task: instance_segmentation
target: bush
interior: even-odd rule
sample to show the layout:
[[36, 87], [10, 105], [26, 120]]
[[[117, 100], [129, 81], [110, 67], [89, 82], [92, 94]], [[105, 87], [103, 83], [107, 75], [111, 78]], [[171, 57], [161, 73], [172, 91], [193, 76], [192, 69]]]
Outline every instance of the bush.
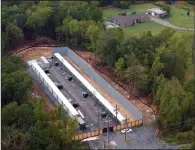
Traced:
[[166, 4], [165, 3], [162, 7], [162, 8], [165, 12], [166, 10], [169, 15], [170, 17], [170, 6]]
[[195, 135], [195, 126], [193, 126], [192, 130], [194, 133]]
[[153, 4], [157, 6], [162, 7], [163, 6], [162, 2], [154, 2]]
[[177, 133], [176, 140], [177, 138], [178, 143], [182, 144], [186, 144], [191, 143], [194, 141], [195, 135], [193, 132], [194, 131], [189, 131], [187, 132], [182, 132], [184, 133], [181, 132]]

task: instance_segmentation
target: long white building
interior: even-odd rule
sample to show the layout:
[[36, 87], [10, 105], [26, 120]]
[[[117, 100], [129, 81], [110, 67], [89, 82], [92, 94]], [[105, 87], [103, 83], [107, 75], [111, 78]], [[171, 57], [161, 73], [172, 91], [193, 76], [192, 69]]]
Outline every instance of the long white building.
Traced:
[[83, 84], [96, 98], [114, 117], [117, 117], [117, 119], [120, 123], [124, 123], [125, 122], [125, 118], [121, 113], [117, 111], [117, 116], [116, 114], [116, 110], [102, 95], [87, 81], [73, 66], [62, 57], [59, 53], [55, 53], [54, 55], [68, 70]]
[[74, 117], [79, 116], [79, 114], [76, 110], [71, 104], [68, 100], [61, 92], [56, 86], [53, 82], [46, 74], [38, 64], [36, 60], [35, 60], [28, 62], [28, 63], [39, 77], [42, 81], [47, 87], [49, 90], [58, 101], [59, 103], [63, 105], [63, 107], [68, 113], [70, 117]]

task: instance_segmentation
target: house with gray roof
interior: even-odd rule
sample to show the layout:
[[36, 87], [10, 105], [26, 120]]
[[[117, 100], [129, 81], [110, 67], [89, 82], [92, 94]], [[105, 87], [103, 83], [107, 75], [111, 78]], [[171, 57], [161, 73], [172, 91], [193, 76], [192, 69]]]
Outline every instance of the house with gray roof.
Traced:
[[122, 13], [124, 14], [120, 14], [114, 15], [109, 17], [109, 21], [119, 26], [120, 27], [126, 27], [134, 25], [138, 23], [142, 23], [151, 21], [150, 20], [150, 17], [145, 14], [126, 14]]

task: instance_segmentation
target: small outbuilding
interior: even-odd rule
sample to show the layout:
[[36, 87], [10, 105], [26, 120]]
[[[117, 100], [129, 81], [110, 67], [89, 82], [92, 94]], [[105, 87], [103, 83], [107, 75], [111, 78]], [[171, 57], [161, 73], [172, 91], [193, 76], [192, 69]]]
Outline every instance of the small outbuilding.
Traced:
[[168, 15], [167, 11], [164, 11], [159, 8], [151, 8], [153, 9], [148, 9], [146, 13], [148, 15], [150, 15], [157, 18], [164, 18], [168, 16]]

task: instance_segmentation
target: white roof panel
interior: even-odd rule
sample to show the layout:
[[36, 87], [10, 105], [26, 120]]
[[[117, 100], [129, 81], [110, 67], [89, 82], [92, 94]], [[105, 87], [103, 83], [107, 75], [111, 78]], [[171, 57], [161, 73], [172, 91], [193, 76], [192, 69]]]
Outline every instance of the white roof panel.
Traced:
[[164, 11], [158, 8], [151, 8], [153, 9], [148, 9], [148, 11], [150, 11], [154, 12], [158, 14], [163, 14], [167, 12], [165, 11]]
[[[103, 106], [104, 104], [104, 107], [108, 109], [112, 114], [112, 115], [116, 117], [116, 111], [114, 107], [97, 91], [81, 74], [68, 62], [58, 53], [53, 54], [63, 63], [68, 70], [74, 74], [74, 76], [78, 78], [80, 82], [84, 84], [87, 89], [100, 101]], [[120, 122], [124, 122], [125, 120], [125, 119], [121, 114], [119, 111], [117, 114], [117, 118]]]
[[59, 98], [63, 103], [71, 114], [74, 116], [79, 115], [79, 114], [76, 110], [67, 99], [56, 86], [53, 82], [46, 74], [37, 63], [38, 62], [33, 61], [35, 62], [31, 62], [31, 65], [33, 65], [43, 78], [46, 83], [50, 86], [53, 91]]
[[44, 63], [48, 64], [49, 63], [47, 59], [43, 56], [41, 58]]

